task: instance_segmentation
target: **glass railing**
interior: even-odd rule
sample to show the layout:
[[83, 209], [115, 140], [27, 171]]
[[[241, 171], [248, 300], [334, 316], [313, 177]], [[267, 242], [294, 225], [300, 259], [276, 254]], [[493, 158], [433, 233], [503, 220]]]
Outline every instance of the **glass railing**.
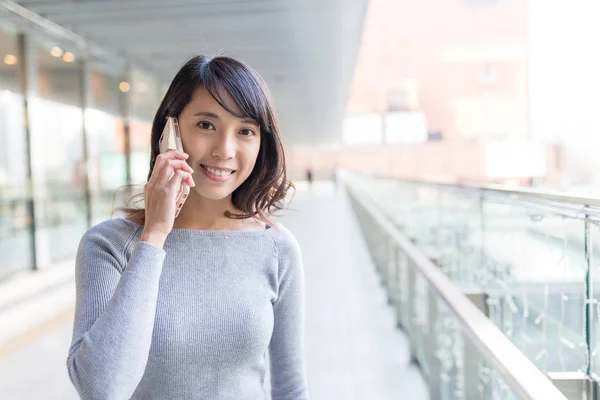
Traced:
[[[491, 359], [498, 356], [472, 336], [464, 319], [440, 294], [439, 290], [427, 277], [420, 262], [425, 260], [484, 317], [487, 325], [477, 328], [486, 331], [493, 327], [531, 369], [529, 373], [548, 378], [570, 399], [594, 398], [600, 357], [598, 292], [600, 288], [598, 266], [600, 247], [594, 245], [600, 241], [600, 200], [577, 198], [539, 192], [428, 183], [368, 177], [345, 173], [343, 177], [374, 259], [398, 316], [398, 322], [409, 335], [414, 359], [430, 382], [433, 399], [474, 399], [551, 398], [542, 392], [525, 393], [520, 384], [535, 377], [523, 375]], [[396, 242], [402, 237], [410, 251]], [[414, 254], [423, 255], [421, 261], [415, 260]]]

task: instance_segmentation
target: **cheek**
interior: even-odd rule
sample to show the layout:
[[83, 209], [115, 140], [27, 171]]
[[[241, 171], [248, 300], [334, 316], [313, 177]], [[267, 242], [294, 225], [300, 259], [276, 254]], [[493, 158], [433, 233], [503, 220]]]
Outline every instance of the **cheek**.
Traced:
[[257, 161], [258, 156], [260, 148], [260, 143], [247, 147], [244, 151], [244, 166], [248, 173], [249, 174], [253, 169]]

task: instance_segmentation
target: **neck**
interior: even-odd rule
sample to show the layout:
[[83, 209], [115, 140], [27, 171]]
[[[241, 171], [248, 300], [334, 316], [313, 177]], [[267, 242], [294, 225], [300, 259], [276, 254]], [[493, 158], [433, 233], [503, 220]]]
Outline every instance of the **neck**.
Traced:
[[216, 230], [237, 229], [241, 221], [225, 217], [225, 211], [236, 212], [231, 200], [231, 195], [227, 198], [219, 200], [213, 200], [204, 198], [191, 191], [189, 195], [174, 223], [174, 228], [205, 230]]

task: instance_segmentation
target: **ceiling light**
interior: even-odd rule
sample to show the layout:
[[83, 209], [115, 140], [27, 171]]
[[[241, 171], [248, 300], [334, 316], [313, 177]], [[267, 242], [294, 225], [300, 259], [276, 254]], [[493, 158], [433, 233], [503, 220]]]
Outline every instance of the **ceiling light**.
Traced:
[[122, 92], [126, 93], [127, 91], [128, 93], [131, 88], [131, 87], [129, 83], [125, 81], [124, 81], [119, 84], [119, 88]]
[[62, 58], [65, 62], [70, 63], [74, 61], [75, 60], [75, 56], [73, 53], [69, 52], [65, 52]]
[[7, 65], [16, 65], [17, 63], [17, 58], [15, 55], [11, 54], [7, 54], [4, 58], [4, 63]]
[[63, 51], [60, 47], [56, 46], [50, 50], [50, 54], [55, 57], [60, 57], [63, 55]]

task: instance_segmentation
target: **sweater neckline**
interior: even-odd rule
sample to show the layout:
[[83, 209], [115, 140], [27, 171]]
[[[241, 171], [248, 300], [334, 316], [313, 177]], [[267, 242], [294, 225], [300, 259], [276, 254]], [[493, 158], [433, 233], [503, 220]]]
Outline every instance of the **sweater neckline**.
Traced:
[[[194, 235], [195, 236], [248, 236], [263, 235], [269, 231], [273, 229], [273, 227], [269, 227], [271, 228], [261, 230], [251, 231], [244, 231], [222, 230], [204, 230], [181, 228], [173, 228], [168, 236]], [[118, 218], [122, 220], [127, 224], [134, 226], [138, 229], [143, 229], [143, 225], [141, 225], [122, 217]]]

